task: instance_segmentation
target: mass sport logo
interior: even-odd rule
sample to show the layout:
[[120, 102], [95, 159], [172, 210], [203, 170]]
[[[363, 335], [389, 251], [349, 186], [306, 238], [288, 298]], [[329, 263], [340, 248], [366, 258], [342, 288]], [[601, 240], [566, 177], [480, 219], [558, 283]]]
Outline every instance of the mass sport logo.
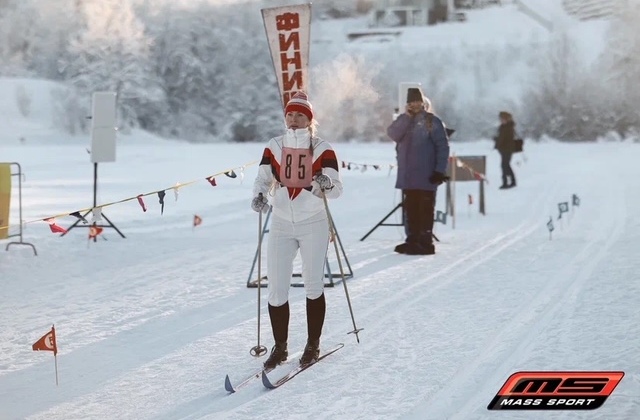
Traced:
[[624, 372], [618, 371], [595, 371], [591, 372], [583, 371], [570, 372], [566, 371], [541, 371], [537, 372], [516, 372], [509, 377], [488, 406], [488, 410], [591, 410], [600, 408], [612, 393], [624, 376]]

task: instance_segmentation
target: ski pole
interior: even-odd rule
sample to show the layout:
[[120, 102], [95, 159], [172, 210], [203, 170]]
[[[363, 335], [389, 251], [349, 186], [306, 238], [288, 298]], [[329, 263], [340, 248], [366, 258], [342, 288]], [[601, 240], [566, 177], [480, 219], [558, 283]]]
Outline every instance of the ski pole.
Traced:
[[[267, 353], [267, 348], [260, 344], [261, 318], [261, 247], [263, 238], [262, 215], [262, 208], [259, 213], [258, 234], [258, 249], [257, 272], [258, 277], [257, 284], [257, 345], [250, 350], [250, 354], [255, 357], [260, 357]], [[263, 195], [259, 192], [259, 196], [262, 200]]]
[[329, 222], [330, 234], [333, 239], [334, 246], [344, 289], [354, 329], [347, 334], [355, 334], [357, 342], [360, 343], [358, 334], [362, 329], [357, 328], [355, 319], [347, 287], [345, 275], [340, 256], [338, 249], [337, 240], [337, 234], [334, 222], [330, 212], [327, 200], [324, 189], [321, 190], [325, 209]]

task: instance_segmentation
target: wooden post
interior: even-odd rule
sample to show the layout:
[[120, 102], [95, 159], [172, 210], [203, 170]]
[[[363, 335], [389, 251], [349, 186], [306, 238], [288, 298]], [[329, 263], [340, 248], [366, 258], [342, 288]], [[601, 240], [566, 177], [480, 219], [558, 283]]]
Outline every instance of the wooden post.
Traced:
[[479, 212], [484, 215], [486, 215], [485, 210], [485, 204], [484, 185], [485, 181], [483, 179], [479, 181], [480, 185], [479, 186]]
[[451, 201], [451, 207], [452, 225], [452, 229], [455, 229], [455, 187], [456, 177], [457, 159], [455, 154], [453, 154], [453, 161], [451, 182], [453, 185], [452, 184]]

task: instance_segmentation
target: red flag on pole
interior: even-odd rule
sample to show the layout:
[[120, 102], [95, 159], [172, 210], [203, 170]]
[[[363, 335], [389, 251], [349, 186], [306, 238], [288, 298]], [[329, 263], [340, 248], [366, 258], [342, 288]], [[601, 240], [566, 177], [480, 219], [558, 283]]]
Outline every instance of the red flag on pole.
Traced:
[[51, 330], [44, 335], [32, 345], [33, 351], [52, 351], [54, 355], [56, 381], [56, 385], [58, 385], [58, 379], [57, 356], [57, 345], [56, 340], [55, 329], [53, 324]]
[[55, 329], [53, 325], [49, 332], [48, 332], [32, 345], [33, 351], [52, 351], [54, 354], [54, 356], [57, 355], [57, 347], [55, 333]]

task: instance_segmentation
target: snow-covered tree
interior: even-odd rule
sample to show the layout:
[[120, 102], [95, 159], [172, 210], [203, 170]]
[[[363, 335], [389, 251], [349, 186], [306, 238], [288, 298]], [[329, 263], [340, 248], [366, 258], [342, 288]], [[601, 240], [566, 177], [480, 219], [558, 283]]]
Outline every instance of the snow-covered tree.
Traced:
[[278, 114], [278, 95], [266, 42], [256, 42], [264, 33], [258, 13], [250, 17], [242, 10], [232, 7], [216, 7], [205, 4], [198, 4], [190, 8], [169, 6], [150, 18], [148, 28], [156, 40], [152, 49], [156, 72], [160, 78], [166, 94], [168, 110], [165, 121], [172, 121], [170, 135], [194, 141], [210, 141], [212, 137], [238, 141], [256, 140], [271, 132], [272, 119], [265, 116]]
[[14, 0], [10, 0], [4, 2], [0, 11], [0, 75], [9, 76], [24, 76], [30, 74], [28, 69], [30, 61], [33, 55], [34, 44], [38, 41], [35, 36], [36, 30], [36, 26], [32, 24], [31, 20], [36, 11], [35, 7], [31, 1], [26, 1], [22, 2]]
[[94, 91], [116, 91], [120, 123], [124, 127], [139, 125], [141, 116], [145, 114], [145, 108], [163, 99], [163, 93], [160, 88], [150, 60], [150, 50], [152, 39], [145, 34], [143, 23], [137, 18], [129, 0], [85, 0], [81, 5], [86, 24], [77, 39], [72, 39], [68, 47], [70, 61], [63, 64], [63, 69], [74, 86], [89, 96]]
[[65, 56], [68, 40], [79, 29], [77, 9], [75, 2], [68, 0], [49, 0], [45, 2], [34, 0], [7, 0], [0, 8], [0, 64], [0, 74], [11, 75], [30, 75], [50, 79], [59, 80], [63, 78], [58, 68], [58, 61]]
[[634, 1], [621, 0], [618, 11], [614, 17], [607, 35], [607, 48], [603, 55], [600, 71], [603, 76], [604, 83], [608, 89], [607, 96], [614, 99], [609, 105], [615, 116], [615, 129], [622, 135], [631, 130], [640, 128], [640, 118], [637, 108], [640, 101], [640, 90], [638, 90], [638, 82], [640, 78], [640, 31], [638, 31], [638, 23], [640, 19], [640, 2]]
[[544, 134], [563, 140], [574, 141], [594, 140], [603, 133], [593, 124], [597, 119], [598, 107], [602, 104], [599, 89], [591, 67], [576, 51], [572, 38], [565, 33], [559, 33], [549, 46], [547, 54], [542, 56], [537, 69], [538, 79], [531, 87], [522, 101], [523, 121], [533, 135], [538, 137]]

